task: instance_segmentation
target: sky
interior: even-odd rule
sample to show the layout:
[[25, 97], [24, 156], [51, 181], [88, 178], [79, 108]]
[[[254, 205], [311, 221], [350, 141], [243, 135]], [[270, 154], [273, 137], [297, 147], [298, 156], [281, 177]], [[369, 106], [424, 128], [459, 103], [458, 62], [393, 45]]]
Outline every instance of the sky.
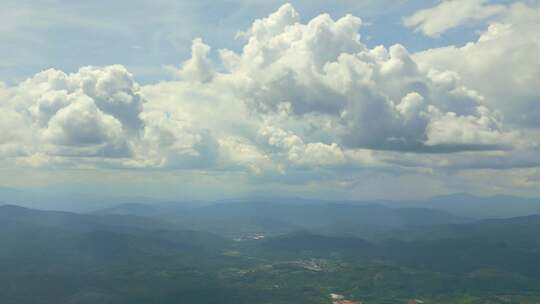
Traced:
[[0, 0], [0, 171], [0, 187], [54, 191], [193, 199], [218, 199], [250, 195], [356, 199], [415, 199], [463, 191], [479, 195], [507, 194], [540, 197], [540, 1], [438, 0], [361, 0], [257, 1], [253, 0], [193, 1], [123, 1]]

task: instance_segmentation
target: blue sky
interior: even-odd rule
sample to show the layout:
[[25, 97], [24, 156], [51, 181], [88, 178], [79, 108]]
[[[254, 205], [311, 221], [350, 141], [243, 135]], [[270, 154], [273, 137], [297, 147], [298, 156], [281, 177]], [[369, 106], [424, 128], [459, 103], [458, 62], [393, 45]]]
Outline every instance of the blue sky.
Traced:
[[[191, 42], [195, 37], [203, 37], [207, 43], [217, 48], [239, 49], [243, 42], [235, 38], [237, 32], [248, 28], [253, 20], [266, 16], [288, 1], [258, 1], [240, 0], [218, 1], [84, 1], [17, 1], [5, 0], [2, 17], [5, 28], [0, 38], [3, 47], [0, 51], [3, 63], [0, 73], [0, 80], [11, 83], [24, 79], [43, 69], [56, 68], [66, 71], [75, 71], [82, 65], [97, 65], [122, 64], [129, 68], [141, 83], [151, 83], [168, 76], [161, 67], [165, 65], [177, 65], [189, 57]], [[388, 46], [399, 42], [412, 51], [452, 44], [462, 44], [477, 37], [479, 25], [461, 28], [446, 34], [442, 39], [431, 39], [410, 30], [402, 25], [402, 18], [420, 9], [436, 4], [437, 0], [397, 0], [386, 2], [369, 0], [363, 1], [346, 0], [336, 1], [295, 1], [291, 2], [302, 14], [302, 20], [307, 21], [322, 13], [328, 13], [336, 19], [348, 13], [361, 17], [368, 25], [361, 29], [367, 45], [374, 46], [381, 44]]]
[[500, 193], [540, 196], [540, 96], [536, 87], [540, 72], [540, 5], [537, 1], [485, 0], [414, 0], [266, 1], [244, 0], [212, 1], [59, 1], [4, 1], [0, 13], [0, 129], [0, 186], [72, 192], [101, 192], [121, 195], [130, 194], [161, 197], [208, 198], [232, 197], [260, 193], [328, 198], [418, 198], [461, 191], [487, 195]]

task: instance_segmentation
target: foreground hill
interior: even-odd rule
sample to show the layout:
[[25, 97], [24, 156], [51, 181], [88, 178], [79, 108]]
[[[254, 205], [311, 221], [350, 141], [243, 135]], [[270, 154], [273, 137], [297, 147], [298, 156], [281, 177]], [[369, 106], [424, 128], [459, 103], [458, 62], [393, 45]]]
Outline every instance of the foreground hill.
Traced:
[[482, 197], [464, 193], [453, 194], [433, 197], [424, 201], [394, 202], [387, 202], [388, 205], [428, 208], [440, 210], [461, 216], [478, 219], [499, 218], [505, 218], [540, 214], [540, 198], [529, 198], [504, 195], [488, 196]]
[[424, 240], [453, 239], [479, 239], [487, 241], [503, 242], [515, 247], [529, 247], [540, 246], [540, 215], [525, 216], [502, 219], [481, 220], [462, 224], [447, 224], [441, 225], [419, 226], [402, 227], [394, 229], [364, 231], [358, 230], [355, 235], [359, 237], [367, 238], [374, 241], [395, 240], [409, 241]]
[[5, 224], [18, 224], [22, 223], [33, 224], [46, 227], [65, 228], [74, 231], [94, 230], [98, 228], [107, 229], [120, 229], [124, 228], [129, 229], [139, 228], [144, 229], [169, 229], [173, 227], [170, 223], [146, 217], [119, 215], [99, 215], [81, 214], [69, 212], [31, 209], [13, 205], [2, 205], [0, 208], [0, 221]]
[[4, 245], [0, 249], [0, 256], [13, 257], [68, 256], [73, 259], [112, 258], [125, 258], [142, 254], [173, 253], [183, 250], [214, 248], [224, 246], [228, 241], [209, 233], [184, 230], [166, 222], [150, 218], [124, 215], [93, 215], [54, 211], [46, 211], [31, 209], [10, 205], [0, 206], [0, 239]]

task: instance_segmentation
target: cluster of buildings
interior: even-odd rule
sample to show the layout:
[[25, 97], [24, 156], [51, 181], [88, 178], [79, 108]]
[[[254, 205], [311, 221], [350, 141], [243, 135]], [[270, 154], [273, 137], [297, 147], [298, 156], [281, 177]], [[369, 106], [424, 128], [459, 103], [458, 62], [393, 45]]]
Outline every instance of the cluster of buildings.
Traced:
[[342, 295], [332, 293], [330, 296], [331, 299], [333, 304], [362, 304], [362, 302], [358, 301], [353, 301], [345, 299], [346, 298]]
[[[345, 299], [345, 298], [343, 295], [331, 293], [330, 295], [331, 301], [332, 299], [332, 304], [362, 304], [362, 302], [360, 301], [353, 301]], [[421, 300], [417, 299], [412, 299], [408, 301], [407, 304], [423, 304], [425, 303]]]
[[235, 238], [234, 237], [234, 241], [240, 242], [244, 241], [261, 240], [265, 238], [265, 235], [256, 233], [257, 234], [250, 234], [242, 236]]

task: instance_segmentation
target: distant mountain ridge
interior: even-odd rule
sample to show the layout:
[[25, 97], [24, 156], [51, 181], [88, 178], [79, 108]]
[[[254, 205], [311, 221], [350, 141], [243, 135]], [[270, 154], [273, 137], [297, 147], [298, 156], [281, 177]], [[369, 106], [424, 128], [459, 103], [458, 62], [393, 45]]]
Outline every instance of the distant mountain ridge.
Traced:
[[[254, 195], [235, 199], [231, 198], [214, 201], [209, 201], [178, 199], [158, 199], [146, 197], [115, 196], [69, 193], [59, 193], [51, 191], [29, 190], [23, 190], [0, 187], [0, 204], [14, 204], [31, 208], [68, 211], [75, 212], [96, 212], [121, 214], [126, 211], [126, 215], [141, 215], [148, 216], [153, 212], [155, 216], [180, 213], [187, 209], [224, 204], [235, 204], [240, 202], [286, 204], [292, 206], [340, 204], [345, 205], [382, 205], [392, 208], [424, 208], [442, 211], [461, 217], [478, 219], [497, 218], [504, 218], [540, 214], [540, 198], [531, 198], [506, 195], [480, 196], [464, 193], [457, 193], [437, 196], [421, 200], [407, 200], [403, 201], [386, 199], [364, 200], [330, 199], [320, 199], [263, 195], [258, 196]], [[153, 207], [158, 204], [158, 208]]]
[[254, 233], [260, 233], [273, 235], [297, 231], [314, 229], [334, 225], [350, 226], [355, 225], [390, 227], [459, 223], [468, 222], [466, 218], [455, 216], [447, 212], [425, 208], [392, 208], [379, 204], [318, 203], [314, 204], [298, 204], [263, 202], [234, 202], [220, 203], [199, 207], [187, 207], [180, 204], [176, 207], [169, 205], [155, 204], [150, 206], [135, 204], [125, 204], [99, 211], [96, 214], [124, 214], [146, 216], [170, 220], [178, 225], [230, 236]]

